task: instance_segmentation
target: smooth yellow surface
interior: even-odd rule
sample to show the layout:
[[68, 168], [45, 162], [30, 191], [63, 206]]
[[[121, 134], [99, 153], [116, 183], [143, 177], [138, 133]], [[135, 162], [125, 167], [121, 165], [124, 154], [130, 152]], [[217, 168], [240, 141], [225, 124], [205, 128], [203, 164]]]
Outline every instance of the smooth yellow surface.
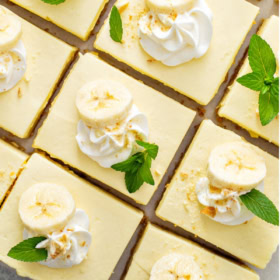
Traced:
[[[99, 59], [98, 57], [92, 54], [82, 55], [65, 82], [63, 88], [55, 101], [50, 113], [39, 132], [34, 144], [34, 147], [44, 150], [52, 156], [61, 160], [66, 163], [103, 182], [137, 201], [142, 204], [147, 204], [156, 189], [176, 152], [195, 116], [194, 112], [171, 99], [137, 81]], [[159, 153], [157, 159], [153, 161], [152, 170], [156, 182], [155, 186], [144, 184], [140, 190], [133, 194], [129, 194], [125, 185], [124, 174], [113, 170], [103, 168], [80, 151], [77, 143], [75, 137], [77, 133], [77, 125], [80, 118], [76, 106], [75, 101], [78, 90], [86, 83], [96, 79], [109, 79], [117, 81], [123, 84], [130, 91], [139, 110], [147, 116], [149, 124], [150, 133], [149, 142], [159, 144]]]
[[206, 280], [255, 280], [259, 279], [258, 275], [245, 267], [237, 265], [204, 249], [198, 245], [188, 240], [182, 238], [149, 224], [146, 229], [141, 241], [138, 245], [127, 274], [125, 278], [127, 280], [150, 280], [150, 273], [154, 264], [162, 257], [172, 253], [186, 254], [194, 257], [195, 260], [200, 267]]
[[[32, 279], [41, 280], [47, 280], [51, 279], [60, 280], [76, 280], [80, 279], [87, 280], [108, 280], [116, 265], [120, 257], [127, 245], [140, 222], [143, 216], [142, 212], [136, 210], [76, 176], [71, 174], [40, 155], [34, 154], [28, 162], [26, 168], [22, 173], [15, 185], [11, 193], [0, 212], [0, 219], [2, 225], [0, 229], [0, 260], [11, 267], [15, 268], [20, 276], [26, 276]], [[71, 268], [61, 269], [52, 269], [36, 263], [26, 263], [17, 261], [8, 257], [7, 254], [10, 248], [22, 241], [23, 226], [18, 213], [18, 204], [22, 193], [29, 187], [39, 182], [49, 182], [66, 187], [72, 195], [75, 200], [77, 208], [81, 208], [88, 214], [90, 221], [90, 231], [92, 234], [92, 244], [89, 250], [88, 257], [79, 265]]]
[[25, 161], [27, 160], [28, 156], [22, 152], [18, 150], [9, 144], [8, 144], [2, 140], [0, 140], [0, 205], [4, 198], [6, 193], [13, 183], [17, 176]]
[[39, 16], [55, 24], [69, 32], [79, 37], [84, 40], [88, 38], [96, 23], [100, 14], [108, 0], [66, 0], [65, 2], [58, 5], [52, 5], [45, 3], [41, 0], [11, 0], [11, 1]]
[[[258, 104], [259, 94], [256, 92], [244, 87], [235, 81], [233, 85], [231, 86], [227, 95], [221, 104], [221, 108], [219, 111], [219, 116], [224, 117], [236, 123], [250, 132], [253, 137], [262, 137], [271, 142], [279, 146], [279, 117], [275, 118], [268, 126], [262, 126], [258, 112]], [[269, 43], [277, 58], [279, 49], [279, 18], [276, 16], [272, 16], [271, 18], [265, 21], [258, 34]], [[248, 58], [247, 58], [238, 75], [240, 77], [249, 73], [252, 72]]]
[[33, 127], [54, 91], [58, 82], [66, 67], [72, 59], [76, 49], [59, 40], [24, 20], [20, 18], [23, 31], [22, 38], [27, 54], [27, 69], [25, 75], [19, 83], [12, 89], [6, 92], [0, 94], [0, 126], [6, 130], [19, 137], [24, 138], [29, 136]]
[[164, 66], [161, 62], [151, 61], [151, 57], [143, 51], [140, 45], [138, 35], [138, 21], [146, 9], [144, 0], [131, 0], [129, 5], [122, 14], [124, 33], [123, 40], [123, 44], [117, 43], [112, 40], [109, 34], [109, 24], [108, 19], [98, 35], [95, 45], [96, 48], [109, 54], [134, 68], [140, 72], [160, 81], [170, 87], [204, 105], [208, 104], [217, 92], [227, 73], [232, 64], [239, 49], [252, 25], [255, 18], [259, 11], [257, 7], [244, 0], [206, 0], [213, 13], [213, 38], [209, 50], [202, 58], [193, 60], [189, 62], [176, 67], [172, 67]]
[[[240, 137], [232, 132], [214, 125], [211, 121], [207, 120], [203, 122], [182, 162], [165, 193], [163, 198], [156, 212], [157, 216], [169, 221], [178, 226], [198, 236], [237, 257], [242, 260], [264, 269], [270, 260], [278, 245], [278, 227], [269, 224], [256, 217], [247, 223], [237, 226], [226, 226], [212, 220], [199, 212], [204, 208], [198, 202], [195, 190], [196, 183], [201, 177], [206, 175], [207, 165], [208, 160], [211, 150], [220, 144], [233, 141], [243, 141]], [[279, 189], [279, 177], [278, 173], [279, 163], [278, 159], [270, 155], [256, 147], [252, 146], [265, 160], [267, 168], [267, 175], [265, 179], [265, 194], [278, 206]]]

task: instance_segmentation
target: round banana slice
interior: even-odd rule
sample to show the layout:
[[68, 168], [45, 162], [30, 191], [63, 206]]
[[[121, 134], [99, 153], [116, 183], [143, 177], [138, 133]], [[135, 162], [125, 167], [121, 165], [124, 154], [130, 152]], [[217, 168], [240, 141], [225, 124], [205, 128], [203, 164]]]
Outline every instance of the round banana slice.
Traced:
[[74, 215], [76, 210], [75, 203], [72, 196], [69, 192], [65, 187], [49, 183], [39, 183], [41, 184], [36, 184], [26, 190], [22, 195], [19, 204], [19, 213], [22, 221], [26, 228], [39, 234], [47, 235], [51, 232], [62, 229]]
[[264, 179], [266, 175], [266, 165], [264, 160], [250, 144], [240, 141], [238, 142], [231, 142], [217, 146], [211, 153], [208, 162], [208, 175], [211, 185], [220, 188], [225, 188], [237, 191], [248, 191], [258, 186]]
[[157, 13], [173, 13], [171, 12], [183, 13], [186, 11], [190, 10], [193, 6], [194, 2], [194, 0], [146, 0], [147, 6], [153, 11]]
[[173, 253], [163, 257], [156, 262], [153, 267], [150, 276], [150, 280], [177, 280], [175, 279], [181, 280], [186, 279], [199, 280], [203, 280], [203, 273], [198, 265], [191, 256], [175, 253]]
[[18, 42], [21, 36], [22, 29], [20, 20], [14, 15], [9, 12], [6, 8], [2, 7], [0, 7], [0, 51], [6, 51], [14, 47]]
[[80, 115], [82, 119], [88, 127], [99, 128], [103, 128], [109, 125], [113, 125], [122, 120], [127, 116], [132, 106], [133, 102], [132, 96], [126, 87], [119, 83], [114, 81], [106, 80], [99, 80], [88, 83], [80, 89], [77, 95], [76, 100], [76, 105], [78, 109]]

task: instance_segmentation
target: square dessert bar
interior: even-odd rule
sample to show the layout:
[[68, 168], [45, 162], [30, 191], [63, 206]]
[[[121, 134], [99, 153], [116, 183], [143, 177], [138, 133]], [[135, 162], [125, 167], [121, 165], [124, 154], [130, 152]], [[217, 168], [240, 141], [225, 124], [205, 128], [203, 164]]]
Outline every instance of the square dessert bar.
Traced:
[[[221, 103], [221, 107], [218, 113], [220, 117], [224, 117], [236, 123], [245, 129], [248, 130], [252, 137], [261, 137], [279, 146], [279, 118], [277, 117], [269, 124], [266, 126], [262, 126], [259, 115], [258, 104], [259, 94], [255, 91], [253, 91], [243, 86], [236, 81], [229, 88], [229, 92]], [[278, 56], [279, 46], [279, 17], [274, 16], [264, 21], [264, 22], [258, 33], [261, 37], [267, 41], [272, 48], [276, 57]], [[252, 72], [248, 58], [247, 58], [242, 67], [238, 75], [240, 77]]]
[[162, 230], [150, 224], [147, 227], [141, 240], [137, 247], [127, 274], [125, 278], [127, 280], [150, 280], [150, 273], [154, 264], [163, 257], [172, 253], [185, 254], [193, 257], [198, 264], [203, 273], [206, 280], [244, 280], [255, 280], [259, 279], [257, 274], [245, 266], [238, 265], [207, 250], [189, 240], [187, 240], [166, 231]]
[[144, 52], [139, 43], [138, 28], [138, 22], [141, 17], [146, 11], [146, 1], [142, 0], [130, 0], [128, 6], [121, 14], [123, 23], [124, 35], [122, 44], [114, 42], [110, 36], [109, 18], [105, 23], [98, 35], [95, 46], [98, 50], [105, 52], [134, 68], [138, 71], [157, 80], [194, 100], [203, 105], [207, 105], [215, 95], [226, 76], [230, 67], [233, 63], [236, 55], [254, 21], [259, 11], [257, 7], [244, 0], [229, 0], [225, 1], [215, 0], [208, 0], [206, 1], [213, 14], [213, 36], [209, 50], [203, 57], [191, 61], [175, 67], [168, 67], [157, 61], [153, 61], [149, 55]]
[[22, 40], [26, 50], [27, 56], [27, 67], [25, 75], [19, 83], [12, 89], [6, 92], [0, 93], [0, 126], [18, 137], [25, 138], [29, 136], [34, 126], [40, 115], [54, 91], [61, 77], [74, 55], [76, 49], [59, 40], [24, 20], [20, 18], [22, 25]]
[[[76, 176], [68, 172], [64, 169], [38, 154], [31, 155], [31, 157], [0, 212], [0, 218], [1, 222], [4, 226], [0, 228], [0, 260], [16, 270], [20, 276], [28, 277], [32, 279], [43, 280], [53, 279], [60, 280], [64, 279], [75, 280], [79, 279], [88, 280], [96, 279], [101, 280], [107, 280], [112, 273], [120, 257], [130, 240], [141, 220], [143, 216], [141, 211], [136, 210]], [[87, 258], [79, 265], [63, 269], [54, 269], [35, 263], [26, 263], [17, 261], [7, 256], [8, 251], [23, 239], [23, 225], [18, 212], [19, 200], [23, 192], [36, 183], [45, 183], [47, 182], [66, 187], [73, 197], [76, 203], [77, 208], [83, 209], [89, 217], [90, 223], [90, 231], [92, 235], [92, 243], [89, 249]]]
[[58, 5], [52, 5], [45, 3], [41, 0], [10, 0], [14, 3], [47, 20], [53, 23], [84, 40], [88, 38], [95, 25], [97, 21], [99, 16], [108, 0], [66, 0], [65, 2]]
[[14, 182], [17, 177], [19, 172], [23, 166], [28, 157], [28, 156], [19, 150], [8, 144], [2, 140], [0, 140], [0, 206], [7, 192]]
[[[206, 175], [208, 158], [212, 149], [221, 144], [234, 141], [242, 141], [242, 138], [232, 132], [219, 127], [215, 125], [209, 120], [204, 120], [195, 137], [182, 162], [166, 191], [162, 200], [156, 212], [157, 216], [174, 224], [194, 234], [226, 251], [242, 260], [264, 269], [270, 260], [278, 245], [278, 228], [256, 217], [244, 224], [236, 226], [227, 226], [214, 221], [208, 217], [201, 213], [202, 207], [199, 202], [195, 190], [196, 184], [200, 178]], [[279, 177], [278, 173], [279, 163], [278, 159], [272, 156], [256, 147], [252, 147], [265, 159], [267, 170], [267, 174], [264, 181], [265, 187], [265, 194], [273, 201], [275, 205], [278, 205], [279, 189]]]
[[[147, 204], [155, 191], [189, 128], [195, 116], [195, 112], [183, 106], [177, 102], [150, 88], [130, 77], [99, 59], [95, 54], [80, 55], [79, 60], [66, 80], [60, 93], [53, 104], [50, 114], [40, 129], [34, 143], [34, 147], [45, 151], [53, 157], [61, 160], [65, 163], [108, 185], [122, 193], [132, 198], [141, 204]], [[133, 194], [129, 194], [126, 188], [125, 183], [124, 174], [108, 168], [103, 168], [94, 161], [81, 152], [75, 138], [77, 134], [77, 126], [80, 119], [75, 101], [78, 90], [87, 83], [99, 79], [117, 81], [125, 86], [130, 92], [134, 99], [134, 104], [147, 116], [150, 134], [148, 142], [155, 143], [159, 146], [159, 152], [158, 156], [152, 165], [152, 171], [155, 181], [155, 187], [147, 184], [142, 186], [140, 190]]]

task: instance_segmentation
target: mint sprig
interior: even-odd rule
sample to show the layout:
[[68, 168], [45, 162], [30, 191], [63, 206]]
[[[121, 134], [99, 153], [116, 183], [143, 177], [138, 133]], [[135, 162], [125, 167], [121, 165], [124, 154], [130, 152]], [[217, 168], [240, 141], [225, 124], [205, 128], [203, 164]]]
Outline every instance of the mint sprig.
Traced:
[[48, 257], [48, 252], [47, 250], [43, 248], [41, 249], [37, 249], [36, 246], [47, 238], [43, 237], [35, 237], [25, 240], [18, 244], [9, 251], [8, 256], [14, 259], [25, 262], [38, 262], [46, 260]]
[[278, 226], [279, 226], [279, 212], [271, 200], [263, 193], [255, 189], [252, 190], [252, 191], [244, 195], [240, 196], [240, 198], [244, 205], [255, 215], [268, 223]]
[[65, 2], [67, 0], [40, 0], [43, 1], [45, 3], [53, 5], [57, 5]]
[[129, 193], [135, 193], [145, 183], [152, 185], [156, 184], [155, 183], [151, 171], [152, 160], [155, 160], [157, 156], [159, 148], [157, 145], [144, 142], [140, 141], [135, 141], [138, 145], [145, 149], [143, 152], [139, 152], [133, 155], [127, 160], [117, 164], [113, 165], [112, 168], [117, 171], [124, 172], [125, 174], [125, 182]]
[[113, 6], [110, 16], [109, 22], [110, 26], [110, 35], [111, 37], [115, 42], [122, 43], [123, 31], [122, 21], [121, 16], [117, 7], [115, 6]]
[[276, 69], [276, 59], [274, 54], [271, 48], [267, 42], [259, 36], [255, 34], [251, 38], [249, 50], [248, 54], [250, 66], [253, 72], [243, 76], [237, 79], [237, 82], [246, 87], [255, 91], [259, 91], [259, 111], [261, 124], [264, 126], [268, 125], [279, 113], [279, 78], [275, 77]]

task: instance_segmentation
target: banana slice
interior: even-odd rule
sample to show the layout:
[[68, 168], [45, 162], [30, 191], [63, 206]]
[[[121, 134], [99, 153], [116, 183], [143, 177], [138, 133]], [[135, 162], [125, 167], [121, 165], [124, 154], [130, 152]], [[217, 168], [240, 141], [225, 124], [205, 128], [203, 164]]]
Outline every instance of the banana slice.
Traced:
[[176, 253], [172, 253], [158, 260], [154, 265], [151, 272], [150, 276], [150, 280], [182, 280], [186, 279], [197, 280], [203, 280], [203, 273], [198, 265], [191, 256]]
[[98, 81], [91, 82], [87, 84], [79, 90], [76, 100], [76, 105], [78, 109], [79, 113], [85, 124], [91, 127], [96, 128], [103, 128], [109, 125], [113, 125], [122, 120], [127, 116], [131, 108], [133, 103], [133, 99], [129, 91], [121, 84], [117, 82], [108, 80], [96, 80]]
[[182, 13], [189, 10], [193, 7], [194, 1], [195, 0], [146, 0], [147, 6], [153, 11], [157, 13], [171, 13], [173, 12]]
[[248, 191], [258, 186], [264, 179], [266, 175], [266, 167], [264, 159], [256, 152], [250, 144], [240, 141], [238, 142], [232, 142], [217, 146], [211, 153], [208, 162], [208, 175], [211, 185], [220, 188], [225, 188], [237, 191]]
[[75, 203], [72, 196], [65, 187], [49, 183], [39, 183], [41, 184], [36, 184], [26, 190], [22, 195], [19, 204], [19, 213], [22, 221], [26, 227], [26, 228], [39, 234], [47, 235], [51, 232], [62, 229], [74, 215], [76, 210]]
[[21, 24], [20, 20], [14, 15], [9, 12], [6, 8], [2, 7], [0, 7], [0, 51], [6, 51], [14, 47], [18, 42], [21, 36], [22, 31]]

